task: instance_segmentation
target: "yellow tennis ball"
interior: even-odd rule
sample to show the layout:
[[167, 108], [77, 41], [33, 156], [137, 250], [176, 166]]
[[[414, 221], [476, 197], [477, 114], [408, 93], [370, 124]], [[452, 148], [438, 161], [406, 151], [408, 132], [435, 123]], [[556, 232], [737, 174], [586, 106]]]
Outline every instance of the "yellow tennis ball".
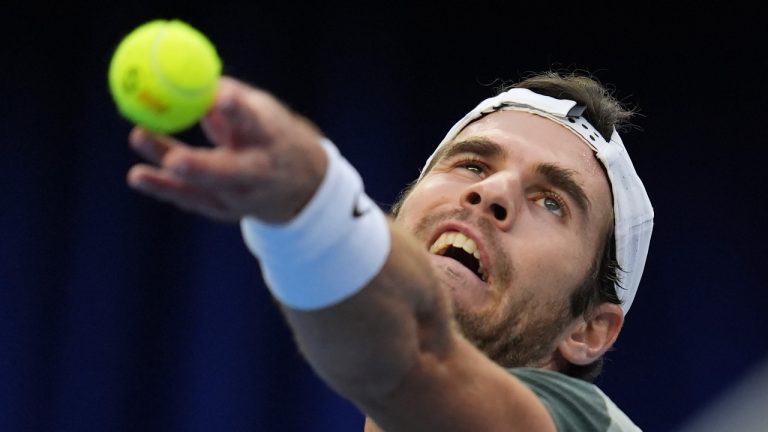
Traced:
[[200, 32], [186, 23], [178, 20], [154, 20], [140, 26], [127, 35], [120, 43], [115, 51], [110, 64], [108, 78], [111, 93], [120, 113], [129, 120], [150, 130], [162, 133], [175, 133], [195, 125], [209, 109], [213, 101], [221, 71], [221, 61], [212, 43]]

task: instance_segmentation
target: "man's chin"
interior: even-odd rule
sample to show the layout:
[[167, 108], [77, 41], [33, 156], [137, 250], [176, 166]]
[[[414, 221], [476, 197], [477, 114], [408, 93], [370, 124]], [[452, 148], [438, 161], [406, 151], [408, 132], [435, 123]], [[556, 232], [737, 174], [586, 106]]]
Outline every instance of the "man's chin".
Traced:
[[533, 305], [532, 299], [528, 297], [502, 310], [493, 310], [483, 309], [479, 311], [465, 307], [460, 303], [456, 303], [454, 309], [454, 318], [464, 337], [493, 361], [506, 368], [540, 365], [552, 356], [556, 343], [569, 320], [564, 317], [557, 320], [543, 319], [550, 316], [551, 311], [543, 311]]

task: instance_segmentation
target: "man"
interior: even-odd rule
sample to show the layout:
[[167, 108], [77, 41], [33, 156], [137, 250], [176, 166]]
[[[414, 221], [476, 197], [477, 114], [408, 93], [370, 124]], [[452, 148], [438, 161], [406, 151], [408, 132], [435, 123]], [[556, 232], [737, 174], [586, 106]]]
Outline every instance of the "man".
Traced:
[[653, 218], [650, 202], [614, 128], [629, 116], [597, 83], [587, 78], [545, 74], [525, 81], [478, 106], [453, 127], [394, 210], [396, 220], [390, 220], [365, 196], [359, 176], [315, 127], [264, 92], [229, 78], [222, 79], [214, 107], [202, 122], [214, 149], [192, 148], [171, 138], [136, 129], [129, 138], [135, 149], [153, 164], [135, 166], [128, 174], [129, 185], [143, 192], [214, 219], [241, 223], [246, 244], [258, 258], [268, 286], [281, 305], [304, 356], [322, 379], [367, 414], [366, 431], [468, 431], [639, 430], [607, 397], [588, 381], [599, 371], [602, 355], [614, 344], [634, 296], [645, 261]]

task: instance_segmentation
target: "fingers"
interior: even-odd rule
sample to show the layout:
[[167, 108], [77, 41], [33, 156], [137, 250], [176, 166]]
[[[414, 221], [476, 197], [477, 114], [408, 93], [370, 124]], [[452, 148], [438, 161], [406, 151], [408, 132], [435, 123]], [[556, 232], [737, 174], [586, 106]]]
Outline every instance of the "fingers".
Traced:
[[257, 186], [269, 171], [272, 162], [267, 153], [258, 148], [250, 148], [239, 151], [230, 147], [202, 148], [191, 147], [169, 136], [151, 133], [140, 128], [135, 128], [131, 133], [129, 139], [132, 148], [149, 161], [161, 167], [169, 174], [186, 181], [210, 188], [221, 186], [225, 187], [246, 185]]
[[312, 124], [292, 112], [270, 94], [231, 78], [222, 77], [213, 106], [202, 121], [202, 127], [214, 147], [200, 147], [190, 146], [172, 137], [134, 128], [129, 138], [132, 148], [150, 163], [131, 168], [127, 179], [130, 186], [153, 197], [219, 220], [237, 221], [244, 213], [272, 218], [271, 213], [278, 214], [273, 220], [283, 220], [285, 214], [293, 215], [296, 208], [304, 204], [322, 178], [325, 170], [325, 154], [318, 144], [321, 134]]
[[163, 160], [163, 166], [172, 172], [175, 176], [207, 188], [221, 187], [225, 188], [243, 186], [257, 187], [264, 182], [271, 171], [271, 158], [264, 152], [257, 149], [251, 149], [239, 152], [228, 148], [217, 148], [213, 149], [189, 149], [169, 152]]
[[218, 90], [211, 109], [201, 121], [201, 127], [210, 142], [219, 145], [225, 145], [231, 141], [232, 127], [225, 112], [234, 109], [230, 106], [237, 103], [236, 98], [237, 88], [230, 78], [222, 77], [219, 82]]
[[204, 189], [176, 177], [161, 169], [147, 165], [136, 165], [128, 172], [127, 179], [128, 184], [133, 188], [156, 199], [173, 204], [185, 210], [194, 212], [217, 220], [229, 222], [237, 221], [239, 217], [228, 210], [226, 206], [213, 195]]
[[160, 165], [167, 154], [173, 149], [187, 147], [179, 141], [169, 136], [164, 135], [154, 134], [140, 127], [134, 127], [129, 134], [129, 142], [132, 148], [139, 154], [150, 162]]
[[216, 145], [237, 148], [266, 145], [273, 141], [278, 131], [292, 120], [292, 114], [278, 101], [270, 94], [260, 89], [248, 85], [240, 81], [227, 77], [222, 77], [211, 109], [201, 122], [202, 128], [210, 141]]

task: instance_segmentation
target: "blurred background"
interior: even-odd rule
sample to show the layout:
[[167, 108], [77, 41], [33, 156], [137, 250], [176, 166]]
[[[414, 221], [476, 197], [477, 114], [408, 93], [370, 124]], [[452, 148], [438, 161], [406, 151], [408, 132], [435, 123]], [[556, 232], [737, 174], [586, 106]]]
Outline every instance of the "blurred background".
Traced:
[[[761, 317], [768, 306], [765, 270], [768, 264], [766, 183], [766, 10], [716, 5], [650, 10], [636, 2], [599, 9], [572, 3], [559, 7], [483, 2], [424, 4], [380, 2], [344, 7], [324, 2], [56, 2], [7, 1], [0, 8], [0, 252], [0, 431], [360, 431], [364, 417], [317, 379], [302, 359], [263, 285], [254, 259], [247, 253], [236, 226], [215, 223], [140, 196], [124, 185], [125, 173], [138, 160], [125, 141], [131, 125], [117, 114], [107, 88], [106, 74], [112, 51], [125, 33], [153, 18], [181, 18], [210, 36], [224, 61], [224, 72], [268, 89], [298, 111], [313, 119], [361, 172], [370, 195], [387, 208], [454, 122], [502, 82], [547, 69], [585, 70], [613, 88], [620, 99], [638, 108], [637, 129], [623, 136], [654, 205], [657, 223], [638, 297], [598, 385], [645, 431], [704, 430], [722, 420], [723, 430], [768, 430], [764, 419], [768, 323]], [[206, 145], [198, 127], [178, 136], [197, 145]], [[750, 419], [755, 422], [737, 427], [729, 418]]]

